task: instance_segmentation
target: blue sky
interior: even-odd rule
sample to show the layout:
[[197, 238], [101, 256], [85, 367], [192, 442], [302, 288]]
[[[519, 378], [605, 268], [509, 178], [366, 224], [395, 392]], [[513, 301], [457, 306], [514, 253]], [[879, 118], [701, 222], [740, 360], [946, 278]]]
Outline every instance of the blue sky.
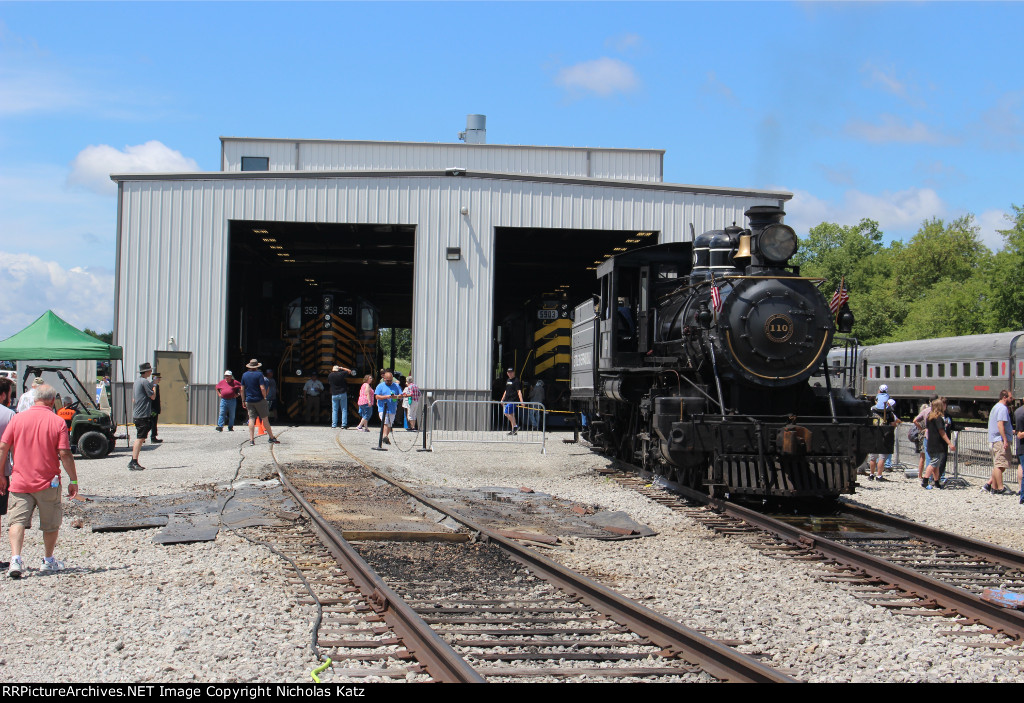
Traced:
[[109, 172], [218, 169], [220, 136], [455, 141], [468, 113], [486, 114], [489, 143], [665, 148], [665, 179], [678, 183], [784, 189], [796, 193], [786, 220], [801, 232], [825, 219], [851, 225], [863, 217], [877, 219], [888, 238], [910, 238], [924, 219], [974, 213], [987, 243], [997, 248], [1010, 204], [1024, 205], [1024, 58], [1019, 46], [1024, 4], [1016, 3], [350, 3], [0, 3], [0, 338], [8, 337], [50, 307], [80, 326], [112, 327], [116, 193]]

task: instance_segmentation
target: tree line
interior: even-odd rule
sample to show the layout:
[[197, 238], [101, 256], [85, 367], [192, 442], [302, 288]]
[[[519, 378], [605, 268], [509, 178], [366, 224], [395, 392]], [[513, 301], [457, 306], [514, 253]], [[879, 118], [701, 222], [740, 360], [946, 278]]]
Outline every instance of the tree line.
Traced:
[[998, 230], [1004, 241], [1003, 249], [995, 253], [981, 242], [979, 229], [971, 213], [947, 222], [939, 217], [926, 220], [909, 242], [893, 241], [885, 245], [877, 222], [866, 218], [851, 227], [823, 221], [801, 239], [801, 249], [791, 263], [800, 266], [801, 275], [826, 279], [821, 290], [829, 299], [844, 278], [850, 297], [850, 307], [855, 317], [854, 335], [864, 344], [999, 332], [1024, 329], [1024, 207], [1013, 206], [1007, 229]]

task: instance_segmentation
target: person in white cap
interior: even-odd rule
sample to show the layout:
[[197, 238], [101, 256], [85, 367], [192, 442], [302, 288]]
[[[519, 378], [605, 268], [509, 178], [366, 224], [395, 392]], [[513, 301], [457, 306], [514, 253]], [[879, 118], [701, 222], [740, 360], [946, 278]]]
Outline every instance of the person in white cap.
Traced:
[[17, 412], [22, 412], [34, 406], [35, 400], [35, 390], [44, 384], [43, 378], [37, 376], [33, 381], [32, 385], [29, 390], [22, 394], [19, 400], [17, 408]]
[[[874, 419], [874, 424], [880, 426], [890, 426], [897, 427], [901, 422], [895, 413], [895, 400], [888, 399], [881, 410], [873, 409]], [[869, 455], [868, 468], [868, 478], [872, 481], [887, 481], [883, 475], [887, 454], [878, 453]]]
[[879, 386], [879, 391], [875, 399], [875, 404], [873, 407], [874, 410], [883, 410], [887, 402], [891, 399], [888, 391], [888, 387], [885, 383]]
[[226, 423], [229, 431], [233, 431], [235, 420], [238, 400], [242, 387], [240, 382], [235, 379], [231, 370], [225, 370], [223, 379], [215, 386], [219, 396], [219, 413], [216, 431], [221, 432]]

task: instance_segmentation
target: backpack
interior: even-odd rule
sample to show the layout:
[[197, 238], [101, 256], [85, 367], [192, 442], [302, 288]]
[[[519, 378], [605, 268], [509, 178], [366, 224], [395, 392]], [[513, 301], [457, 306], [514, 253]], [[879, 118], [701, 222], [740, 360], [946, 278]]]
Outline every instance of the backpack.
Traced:
[[920, 430], [916, 425], [912, 425], [908, 432], [908, 439], [912, 442], [917, 442], [920, 437]]

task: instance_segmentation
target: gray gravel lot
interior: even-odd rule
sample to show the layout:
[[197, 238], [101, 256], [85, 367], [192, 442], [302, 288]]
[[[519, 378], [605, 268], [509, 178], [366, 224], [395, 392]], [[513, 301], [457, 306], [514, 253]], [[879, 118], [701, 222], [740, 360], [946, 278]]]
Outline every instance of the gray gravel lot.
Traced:
[[[582, 445], [563, 445], [555, 434], [544, 456], [537, 447], [445, 445], [428, 454], [414, 451], [419, 434], [400, 432], [388, 453], [371, 451], [377, 435], [319, 428], [281, 428], [282, 444], [275, 451], [281, 461], [321, 461], [343, 456], [335, 437], [362, 460], [414, 485], [526, 487], [607, 510], [621, 510], [658, 531], [655, 537], [614, 543], [575, 538], [547, 554], [713, 637], [744, 640], [743, 651], [763, 653], [766, 661], [810, 681], [1024, 681], [1017, 662], [992, 659], [992, 650], [965, 648], [938, 634], [949, 624], [897, 615], [864, 603], [841, 586], [818, 581], [819, 566], [774, 560], [732, 538], [720, 536], [592, 471], [608, 462]], [[66, 521], [57, 553], [72, 569], [58, 576], [42, 576], [35, 569], [41, 558], [41, 534], [30, 531], [24, 552], [31, 570], [21, 582], [0, 577], [0, 596], [7, 605], [0, 655], [0, 679], [7, 681], [306, 681], [314, 663], [307, 646], [313, 609], [300, 605], [284, 590], [287, 568], [269, 552], [223, 530], [214, 543], [161, 547], [151, 544], [153, 530], [105, 534], [70, 528]], [[211, 428], [166, 426], [163, 446], [147, 445], [141, 461], [147, 471], [128, 473], [125, 449], [103, 460], [78, 462], [82, 493], [112, 496], [178, 493], [190, 486], [229, 482], [244, 455], [240, 478], [257, 478], [273, 468], [267, 443], [241, 447], [243, 433], [215, 433]], [[1021, 507], [1013, 497], [982, 495], [978, 490], [924, 491], [915, 482], [899, 480], [863, 487], [854, 500], [941, 527], [1016, 547]], [[4, 539], [0, 551], [5, 561], [10, 550]]]

